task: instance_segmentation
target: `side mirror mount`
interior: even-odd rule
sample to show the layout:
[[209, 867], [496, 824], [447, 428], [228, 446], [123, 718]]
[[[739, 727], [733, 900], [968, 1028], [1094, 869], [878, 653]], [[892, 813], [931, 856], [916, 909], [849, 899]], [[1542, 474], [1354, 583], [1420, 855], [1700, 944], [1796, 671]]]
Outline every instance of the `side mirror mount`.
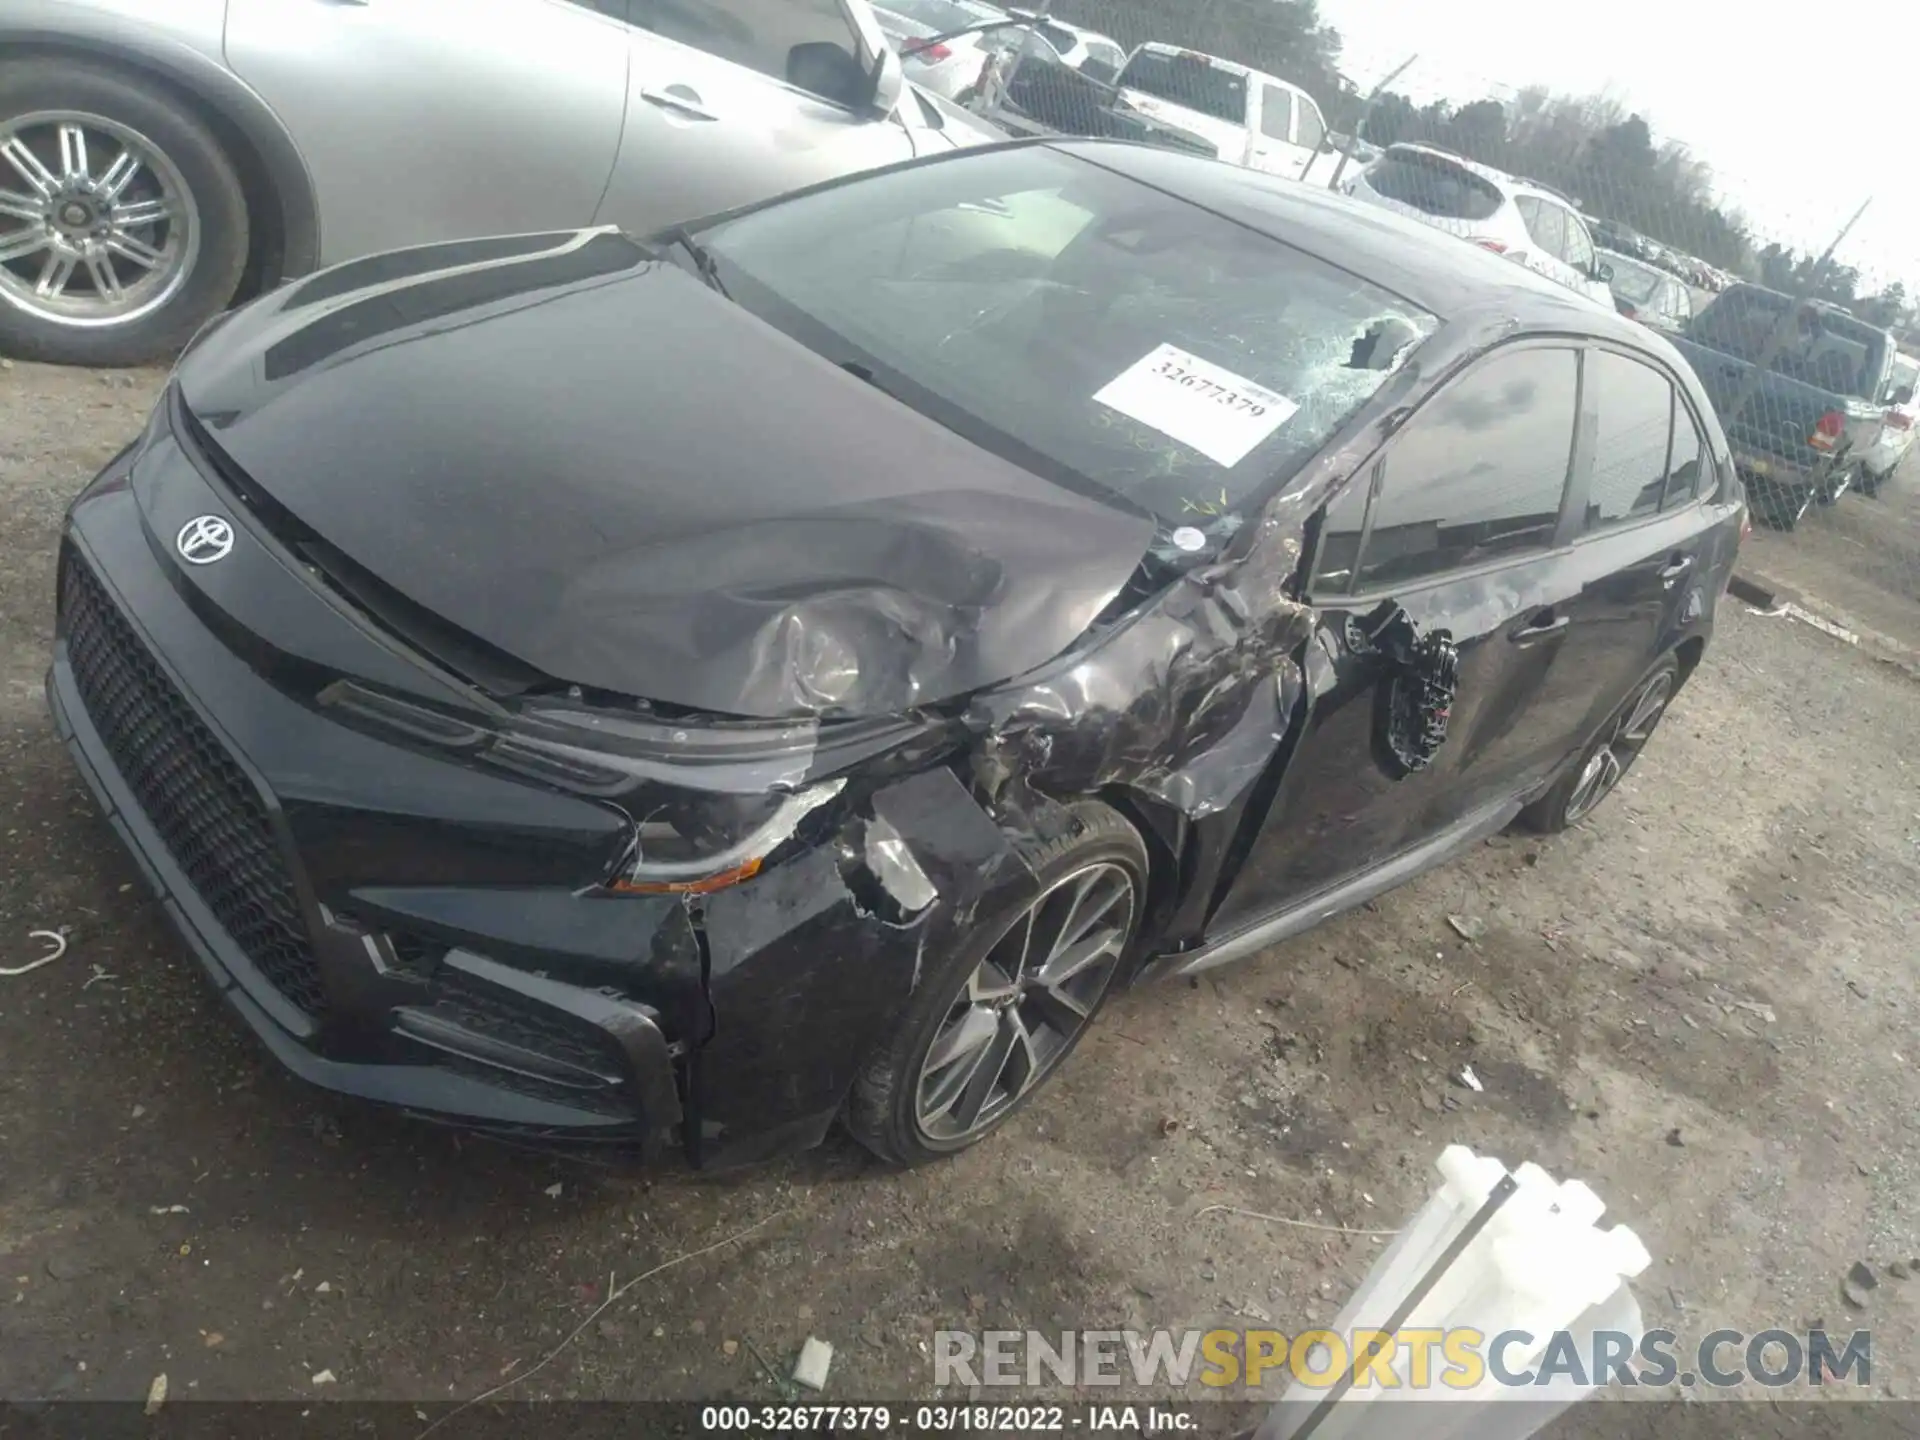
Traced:
[[1615, 272], [1611, 265], [1602, 261], [1596, 261], [1594, 268], [1594, 278], [1601, 282], [1610, 284], [1615, 279]]
[[904, 79], [899, 57], [890, 47], [882, 50], [870, 74], [846, 47], [829, 42], [808, 42], [793, 46], [787, 54], [786, 81], [798, 88], [854, 109], [872, 108], [883, 114], [890, 114], [900, 98]]
[[892, 114], [902, 99], [906, 85], [902, 61], [897, 52], [890, 45], [880, 53], [870, 95], [867, 102], [870, 109], [878, 116], [885, 117]]

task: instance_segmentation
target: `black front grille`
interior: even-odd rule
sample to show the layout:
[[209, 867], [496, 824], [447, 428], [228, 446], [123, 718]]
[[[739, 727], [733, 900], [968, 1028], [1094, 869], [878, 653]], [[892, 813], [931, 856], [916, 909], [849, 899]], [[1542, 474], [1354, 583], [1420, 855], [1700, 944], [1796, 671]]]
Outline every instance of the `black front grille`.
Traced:
[[84, 708], [137, 802], [207, 906], [268, 981], [291, 1003], [313, 1019], [325, 1014], [325, 996], [295, 891], [260, 793], [166, 675], [84, 562], [69, 551], [63, 558], [62, 594], [68, 658]]

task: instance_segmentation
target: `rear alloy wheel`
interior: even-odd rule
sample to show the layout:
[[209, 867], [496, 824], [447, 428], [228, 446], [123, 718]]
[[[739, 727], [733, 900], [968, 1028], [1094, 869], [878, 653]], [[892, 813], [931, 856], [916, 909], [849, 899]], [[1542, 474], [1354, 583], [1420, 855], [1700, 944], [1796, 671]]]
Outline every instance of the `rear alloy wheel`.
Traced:
[[1557, 833], [1575, 825], [1592, 813], [1617, 787], [1654, 733], [1678, 685], [1678, 661], [1669, 654], [1640, 682], [1566, 774], [1545, 795], [1521, 812], [1520, 822], [1525, 828], [1542, 833]]
[[1046, 1082], [1082, 1038], [1120, 971], [1139, 924], [1145, 887], [1146, 855], [1137, 833], [1114, 811], [1093, 801], [1075, 805], [1079, 831], [1027, 855], [1043, 888], [1036, 899], [981, 929], [921, 984], [888, 1047], [868, 1064], [850, 1096], [846, 1120], [850, 1132], [881, 1157], [899, 1164], [916, 1164], [965, 1149], [999, 1127]]
[[234, 294], [248, 250], [248, 217], [238, 176], [211, 131], [170, 97], [113, 70], [65, 60], [0, 63], [0, 350], [27, 358], [79, 364], [128, 365], [170, 357]]

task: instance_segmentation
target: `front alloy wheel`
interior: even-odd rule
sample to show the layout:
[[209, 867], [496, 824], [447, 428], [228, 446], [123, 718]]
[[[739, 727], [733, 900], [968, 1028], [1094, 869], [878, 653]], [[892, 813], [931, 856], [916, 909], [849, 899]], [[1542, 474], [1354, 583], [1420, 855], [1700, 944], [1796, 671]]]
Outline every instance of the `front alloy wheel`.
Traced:
[[918, 1077], [915, 1120], [923, 1136], [938, 1144], [965, 1143], [993, 1126], [1023, 1098], [1070, 1048], [1105, 993], [1133, 927], [1134, 879], [1116, 864], [1100, 862], [1062, 878], [1032, 905], [969, 975], [927, 1053]]
[[1038, 883], [1038, 895], [996, 915], [983, 912], [951, 953], [928, 964], [893, 1030], [869, 1057], [847, 1100], [844, 1122], [854, 1138], [896, 1165], [917, 1164], [951, 1154], [975, 1143], [1003, 1123], [1058, 1070], [1084, 1035], [1126, 964], [1143, 915], [1148, 865], [1144, 842], [1128, 821], [1108, 805], [1082, 800], [1070, 806], [1072, 826], [1053, 841], [1013, 838]]

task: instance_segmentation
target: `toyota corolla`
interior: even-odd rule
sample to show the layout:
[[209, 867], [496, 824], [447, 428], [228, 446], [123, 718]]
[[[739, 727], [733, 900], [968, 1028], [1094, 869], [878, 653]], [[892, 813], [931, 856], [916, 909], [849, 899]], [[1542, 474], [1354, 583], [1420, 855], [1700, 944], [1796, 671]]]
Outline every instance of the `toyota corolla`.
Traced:
[[62, 546], [50, 704], [77, 764], [205, 971], [281, 1063], [322, 1087], [485, 1130], [731, 1162], [816, 1143], [838, 1118], [880, 1155], [908, 1163], [956, 1151], [1001, 1125], [1062, 1064], [1117, 986], [1246, 957], [1517, 821], [1551, 832], [1582, 819], [1614, 788], [1701, 657], [1746, 517], [1724, 438], [1693, 374], [1658, 335], [1409, 220], [1209, 160], [1121, 144], [1075, 141], [996, 146], [838, 182], [641, 241], [611, 230], [487, 239], [384, 254], [323, 272], [218, 319], [189, 349], [144, 432], [73, 503]]

